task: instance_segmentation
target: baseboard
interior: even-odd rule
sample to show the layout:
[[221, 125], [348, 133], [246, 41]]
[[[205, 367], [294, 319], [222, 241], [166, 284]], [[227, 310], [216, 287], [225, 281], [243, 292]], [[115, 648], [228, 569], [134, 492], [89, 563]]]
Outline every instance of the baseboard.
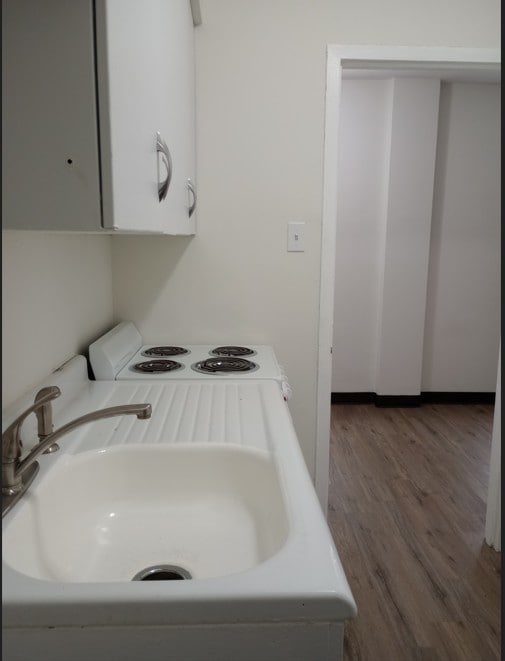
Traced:
[[421, 399], [423, 403], [431, 403], [440, 404], [444, 403], [451, 404], [495, 404], [495, 392], [421, 392]]
[[422, 392], [418, 395], [409, 396], [405, 395], [379, 395], [373, 392], [331, 392], [331, 404], [374, 404], [378, 407], [416, 407], [422, 404], [495, 404], [495, 392]]
[[333, 392], [331, 395], [331, 404], [374, 404], [378, 407], [410, 407], [421, 406], [421, 396], [406, 396], [402, 395], [396, 396], [382, 395], [372, 392], [341, 392], [337, 393]]
[[398, 395], [400, 396], [392, 395], [394, 396], [386, 395], [375, 395], [375, 405], [378, 407], [400, 407], [404, 408], [411, 407], [419, 407], [421, 404], [421, 395], [406, 396]]
[[372, 392], [331, 392], [331, 404], [374, 404], [375, 402], [376, 394]]

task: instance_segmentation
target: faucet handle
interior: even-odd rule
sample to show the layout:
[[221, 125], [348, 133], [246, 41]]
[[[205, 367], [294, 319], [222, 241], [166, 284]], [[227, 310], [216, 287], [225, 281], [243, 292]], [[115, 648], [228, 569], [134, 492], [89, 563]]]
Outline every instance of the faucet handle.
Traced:
[[18, 416], [7, 428], [2, 435], [2, 460], [8, 462], [16, 460], [21, 454], [22, 441], [20, 435], [21, 426], [26, 417], [33, 412], [37, 413], [41, 406], [45, 406], [50, 402], [61, 395], [61, 390], [56, 386], [50, 386], [40, 390], [35, 397], [34, 403]]
[[[53, 430], [52, 400], [58, 397], [62, 393], [57, 386], [49, 386], [39, 390], [35, 397], [34, 403], [39, 404], [39, 408], [35, 409], [35, 413], [37, 420], [39, 442], [42, 442]], [[44, 454], [52, 453], [59, 449], [58, 443], [55, 443], [45, 450]]]
[[43, 404], [48, 401], [55, 399], [61, 395], [61, 389], [57, 386], [47, 386], [38, 391], [35, 397], [34, 402], [35, 403]]
[[46, 435], [52, 432], [53, 426], [51, 401], [59, 396], [60, 392], [56, 393], [55, 386], [51, 386], [40, 389], [35, 397], [34, 403], [40, 405], [35, 411], [38, 423], [38, 435]]

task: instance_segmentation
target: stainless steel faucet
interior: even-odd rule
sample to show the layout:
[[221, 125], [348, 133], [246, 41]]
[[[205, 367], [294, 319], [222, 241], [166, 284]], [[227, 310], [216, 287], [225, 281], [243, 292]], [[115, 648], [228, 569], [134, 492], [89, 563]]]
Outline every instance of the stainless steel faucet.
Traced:
[[[52, 401], [61, 395], [61, 390], [56, 386], [50, 386], [38, 391], [33, 404], [22, 413], [7, 427], [2, 436], [2, 515], [3, 517], [28, 488], [39, 469], [39, 465], [36, 459], [41, 453], [53, 452], [59, 448], [55, 441], [82, 425], [94, 421], [106, 418], [131, 414], [136, 415], [138, 419], [147, 419], [151, 417], [152, 410], [150, 403], [128, 404], [110, 407], [90, 412], [67, 423], [53, 432], [52, 413]], [[39, 443], [23, 458], [21, 458], [22, 450], [21, 429], [23, 421], [33, 412], [37, 416]]]

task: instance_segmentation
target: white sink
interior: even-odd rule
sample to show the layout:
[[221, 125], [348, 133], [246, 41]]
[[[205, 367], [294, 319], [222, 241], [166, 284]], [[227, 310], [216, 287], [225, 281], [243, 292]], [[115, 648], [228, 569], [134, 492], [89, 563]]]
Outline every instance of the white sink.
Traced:
[[[2, 610], [2, 657], [7, 661], [86, 661], [106, 658], [193, 661], [251, 661], [342, 661], [345, 620], [356, 615], [356, 606], [307, 470], [286, 404], [275, 380], [193, 380], [172, 382], [90, 382], [84, 357], [77, 357], [2, 413], [4, 429], [28, 406], [41, 386], [60, 386], [63, 397], [55, 401], [54, 420], [55, 428], [90, 411], [130, 402], [150, 402], [153, 412], [149, 421], [130, 417], [106, 419], [82, 426], [61, 439], [59, 452], [39, 457], [40, 470], [23, 498], [3, 517]], [[154, 565], [173, 565], [190, 573], [192, 580], [132, 580], [137, 572]], [[38, 441], [35, 415], [23, 422], [25, 449]]]
[[173, 566], [173, 574], [189, 572], [192, 579], [206, 579], [229, 575], [255, 567], [278, 552], [287, 540], [289, 527], [277, 473], [270, 457], [258, 450], [236, 447], [185, 445], [143, 445], [120, 446], [63, 457], [37, 488], [27, 493], [16, 507], [18, 511], [3, 533], [3, 560], [14, 569], [29, 576], [47, 581], [90, 582], [131, 581], [136, 574], [149, 567]]

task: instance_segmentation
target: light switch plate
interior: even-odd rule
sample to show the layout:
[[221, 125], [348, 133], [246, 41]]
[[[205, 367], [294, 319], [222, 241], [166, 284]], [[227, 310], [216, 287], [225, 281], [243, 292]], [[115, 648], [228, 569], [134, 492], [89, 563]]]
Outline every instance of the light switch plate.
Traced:
[[301, 252], [305, 250], [304, 231], [305, 233], [305, 222], [289, 222], [288, 225], [287, 252]]

